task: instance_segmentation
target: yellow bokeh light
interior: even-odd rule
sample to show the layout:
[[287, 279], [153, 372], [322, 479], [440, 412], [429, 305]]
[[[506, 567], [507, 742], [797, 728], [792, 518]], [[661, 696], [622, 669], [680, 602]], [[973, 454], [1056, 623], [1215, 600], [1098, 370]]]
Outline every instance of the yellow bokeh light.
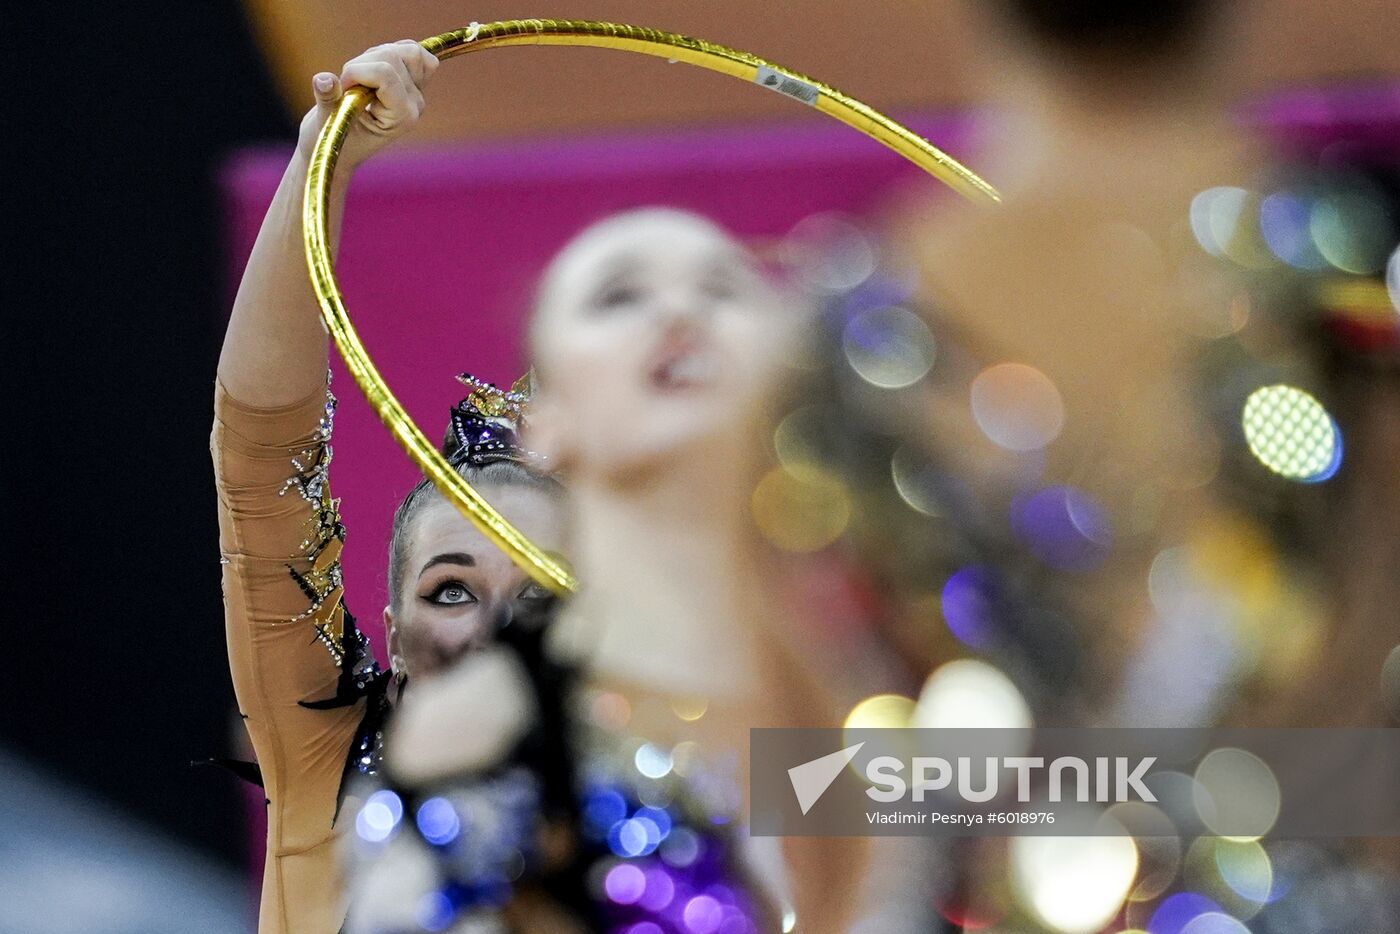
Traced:
[[791, 552], [814, 552], [830, 544], [844, 532], [850, 520], [852, 508], [848, 490], [838, 476], [817, 466], [808, 464], [793, 464], [774, 468], [760, 481], [753, 494], [751, 503], [754, 520], [762, 534], [777, 547]]
[[845, 729], [888, 728], [904, 728], [910, 726], [916, 705], [913, 699], [898, 694], [880, 694], [865, 699], [854, 706], [848, 714], [843, 725]]
[[676, 716], [683, 720], [692, 722], [700, 719], [707, 712], [709, 704], [708, 700], [703, 698], [672, 698], [671, 707]]

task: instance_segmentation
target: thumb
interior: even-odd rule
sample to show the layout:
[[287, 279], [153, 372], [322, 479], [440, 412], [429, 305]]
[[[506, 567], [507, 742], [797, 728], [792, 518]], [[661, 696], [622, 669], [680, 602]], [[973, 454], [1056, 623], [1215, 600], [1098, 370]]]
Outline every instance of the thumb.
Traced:
[[312, 80], [313, 92], [318, 107], [325, 108], [335, 104], [341, 96], [342, 92], [339, 76], [329, 72], [323, 72], [315, 75]]

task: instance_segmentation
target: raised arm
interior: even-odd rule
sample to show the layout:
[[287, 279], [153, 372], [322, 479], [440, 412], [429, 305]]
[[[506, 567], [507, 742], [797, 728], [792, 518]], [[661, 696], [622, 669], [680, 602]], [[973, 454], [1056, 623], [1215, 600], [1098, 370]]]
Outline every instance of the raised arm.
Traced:
[[309, 282], [302, 244], [302, 200], [310, 157], [318, 132], [348, 86], [359, 85], [375, 90], [376, 98], [354, 124], [341, 152], [330, 213], [332, 244], [337, 242], [346, 186], [353, 170], [386, 144], [406, 133], [417, 121], [424, 107], [423, 89], [439, 61], [411, 39], [372, 48], [346, 64], [339, 76], [324, 71], [313, 78], [315, 105], [302, 120], [297, 148], [268, 210], [241, 280], [218, 364], [218, 380], [232, 397], [251, 406], [276, 407], [304, 400], [324, 382], [327, 365], [327, 338]]
[[[343, 774], [365, 705], [308, 708], [303, 704], [335, 698], [343, 671], [359, 673], [343, 598], [339, 555], [344, 532], [328, 482], [332, 404], [326, 393], [327, 343], [304, 266], [300, 208], [309, 155], [321, 125], [349, 83], [373, 88], [377, 95], [342, 149], [343, 176], [415, 123], [423, 107], [421, 88], [437, 61], [416, 43], [407, 41], [374, 48], [348, 63], [340, 76], [322, 73], [313, 79], [317, 104], [303, 121], [299, 144], [262, 226], [237, 296], [219, 364], [211, 451], [215, 467], [228, 651], [235, 694], [261, 769], [267, 801], [268, 841], [259, 926], [261, 934], [314, 934], [339, 930], [344, 915], [334, 850], [334, 821]], [[344, 183], [334, 194], [333, 218], [338, 222]]]

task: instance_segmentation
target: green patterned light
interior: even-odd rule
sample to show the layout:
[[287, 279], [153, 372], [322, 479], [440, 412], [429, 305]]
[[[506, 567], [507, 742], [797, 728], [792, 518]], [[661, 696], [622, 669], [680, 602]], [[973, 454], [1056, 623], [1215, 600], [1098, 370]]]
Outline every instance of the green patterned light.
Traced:
[[1251, 451], [1264, 466], [1283, 477], [1302, 482], [1317, 482], [1331, 477], [1340, 465], [1341, 438], [1334, 420], [1318, 400], [1303, 390], [1288, 385], [1278, 384], [1260, 388], [1251, 393], [1244, 406], [1242, 421], [1245, 435]]

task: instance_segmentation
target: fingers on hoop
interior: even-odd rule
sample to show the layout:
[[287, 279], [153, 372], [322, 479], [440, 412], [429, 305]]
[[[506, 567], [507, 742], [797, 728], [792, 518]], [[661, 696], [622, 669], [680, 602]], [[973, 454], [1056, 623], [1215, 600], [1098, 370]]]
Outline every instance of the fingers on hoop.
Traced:
[[340, 77], [343, 86], [360, 85], [375, 92], [375, 99], [366, 107], [364, 125], [375, 132], [387, 133], [402, 125], [411, 125], [417, 121], [425, 106], [422, 88], [438, 64], [438, 59], [413, 40], [401, 41], [375, 47], [345, 64]]

